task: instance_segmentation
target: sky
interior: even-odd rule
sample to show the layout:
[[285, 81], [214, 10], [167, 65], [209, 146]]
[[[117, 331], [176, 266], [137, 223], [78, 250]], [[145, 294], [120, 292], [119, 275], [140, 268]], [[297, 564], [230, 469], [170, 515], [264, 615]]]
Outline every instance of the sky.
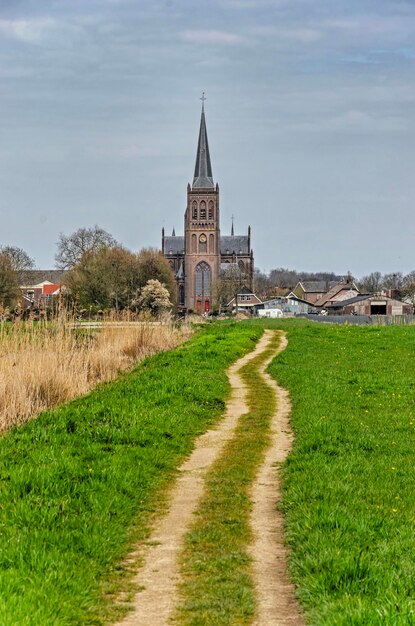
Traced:
[[201, 93], [206, 92], [205, 112], [214, 180], [220, 185], [222, 235], [230, 233], [232, 214], [235, 218], [235, 233], [245, 234], [250, 223], [256, 266], [264, 272], [281, 266], [306, 271], [333, 271], [358, 277], [373, 271], [405, 273], [415, 269], [414, 243], [415, 229], [415, 3], [396, 0], [214, 0], [204, 1], [174, 0], [0, 0], [0, 245], [22, 246], [42, 269], [53, 267], [59, 234], [98, 224], [131, 250], [160, 246], [161, 228], [182, 234], [187, 182], [192, 182], [200, 121]]

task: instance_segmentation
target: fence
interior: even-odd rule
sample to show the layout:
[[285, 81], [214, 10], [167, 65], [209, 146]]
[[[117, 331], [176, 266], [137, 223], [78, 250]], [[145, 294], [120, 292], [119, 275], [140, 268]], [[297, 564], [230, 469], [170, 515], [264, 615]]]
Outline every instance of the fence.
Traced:
[[382, 326], [391, 325], [408, 325], [415, 324], [415, 316], [413, 315], [362, 315], [328, 315], [326, 316], [309, 314], [305, 314], [300, 317], [313, 321], [325, 323], [361, 325], [378, 325]]

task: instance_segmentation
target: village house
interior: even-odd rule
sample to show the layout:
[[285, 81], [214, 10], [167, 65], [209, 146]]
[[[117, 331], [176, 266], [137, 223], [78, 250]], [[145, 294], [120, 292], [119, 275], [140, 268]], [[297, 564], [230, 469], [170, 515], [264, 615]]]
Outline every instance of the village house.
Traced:
[[[309, 313], [309, 312], [312, 307], [310, 303], [298, 297], [292, 292], [284, 296], [272, 298], [263, 302], [261, 307], [258, 307], [258, 315], [268, 317], [265, 313], [260, 312], [261, 309], [265, 311], [280, 311], [285, 316], [296, 316]], [[274, 315], [270, 314], [271, 318]]]
[[233, 312], [240, 311], [244, 311], [250, 314], [254, 314], [255, 311], [258, 306], [262, 305], [262, 302], [259, 297], [254, 294], [248, 287], [242, 287], [241, 291], [227, 304], [227, 308]]
[[38, 284], [26, 286], [20, 286], [20, 289], [22, 297], [22, 306], [24, 310], [35, 308], [46, 307], [50, 305], [54, 298], [58, 297], [58, 296], [67, 289], [64, 285], [50, 282], [46, 280]]
[[346, 281], [335, 284], [328, 292], [322, 295], [319, 299], [314, 302], [314, 306], [317, 308], [322, 307], [326, 308], [328, 306], [335, 303], [350, 299], [359, 295], [360, 291], [356, 285], [353, 280], [346, 280]]
[[314, 304], [338, 284], [338, 281], [318, 280], [320, 281], [299, 281], [293, 291], [296, 296], [309, 303]]

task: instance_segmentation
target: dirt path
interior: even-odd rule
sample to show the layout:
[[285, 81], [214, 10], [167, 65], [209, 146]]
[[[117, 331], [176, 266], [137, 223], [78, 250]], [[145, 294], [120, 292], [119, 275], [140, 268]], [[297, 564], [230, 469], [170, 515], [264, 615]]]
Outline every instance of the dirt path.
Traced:
[[[184, 536], [193, 521], [193, 515], [203, 494], [204, 477], [220, 454], [226, 442], [232, 437], [240, 416], [247, 412], [246, 398], [247, 390], [237, 372], [246, 363], [265, 349], [273, 335], [273, 331], [266, 331], [253, 351], [232, 365], [227, 372], [232, 389], [224, 417], [215, 429], [210, 430], [197, 439], [193, 453], [179, 469], [180, 474], [171, 492], [167, 512], [156, 524], [150, 538], [141, 551], [144, 564], [137, 574], [134, 582], [143, 589], [135, 596], [134, 609], [119, 626], [168, 626], [170, 618], [178, 602], [177, 586], [179, 582], [179, 558]], [[252, 519], [255, 541], [252, 551], [259, 607], [257, 626], [302, 624], [286, 571], [286, 555], [282, 539], [282, 521], [276, 510], [279, 488], [274, 464], [284, 459], [290, 447], [288, 417], [290, 405], [286, 393], [265, 373], [267, 380], [274, 388], [278, 396], [278, 410], [273, 420], [272, 442], [253, 488], [254, 509]], [[284, 349], [286, 342], [285, 335], [280, 350]]]
[[177, 603], [177, 585], [179, 581], [179, 572], [178, 559], [184, 535], [189, 529], [193, 516], [203, 492], [204, 476], [219, 455], [226, 441], [231, 438], [240, 416], [247, 412], [246, 399], [246, 389], [237, 373], [238, 369], [261, 352], [267, 346], [270, 335], [266, 332], [253, 351], [232, 365], [227, 372], [232, 389], [224, 417], [215, 429], [210, 430], [196, 440], [195, 447], [191, 455], [179, 469], [180, 475], [173, 488], [167, 513], [155, 526], [143, 552], [144, 564], [139, 571], [134, 582], [144, 589], [137, 594], [134, 602], [135, 608], [122, 623], [122, 626], [167, 626], [171, 615]]
[[[251, 515], [251, 525], [254, 535], [254, 541], [250, 549], [253, 565], [258, 604], [257, 618], [253, 626], [299, 626], [304, 624], [287, 571], [287, 550], [284, 543], [282, 515], [277, 511], [277, 504], [280, 498], [280, 489], [277, 468], [286, 458], [292, 446], [292, 434], [289, 422], [289, 416], [291, 408], [288, 392], [277, 384], [265, 370], [272, 359], [269, 359], [261, 368], [263, 374], [270, 386], [274, 388], [277, 398], [277, 408], [271, 423], [272, 437], [271, 444], [266, 452], [262, 466], [252, 487], [253, 508]], [[287, 347], [287, 337], [283, 333], [278, 353]]]

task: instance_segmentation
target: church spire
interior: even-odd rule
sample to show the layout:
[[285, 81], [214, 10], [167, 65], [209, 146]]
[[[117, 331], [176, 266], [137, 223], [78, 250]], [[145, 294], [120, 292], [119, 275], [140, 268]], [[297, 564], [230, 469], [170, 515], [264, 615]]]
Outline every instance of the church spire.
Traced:
[[198, 144], [195, 168], [193, 183], [192, 187], [205, 189], [214, 187], [208, 142], [204, 109], [205, 96], [203, 91], [202, 99], [202, 107], [200, 127]]

